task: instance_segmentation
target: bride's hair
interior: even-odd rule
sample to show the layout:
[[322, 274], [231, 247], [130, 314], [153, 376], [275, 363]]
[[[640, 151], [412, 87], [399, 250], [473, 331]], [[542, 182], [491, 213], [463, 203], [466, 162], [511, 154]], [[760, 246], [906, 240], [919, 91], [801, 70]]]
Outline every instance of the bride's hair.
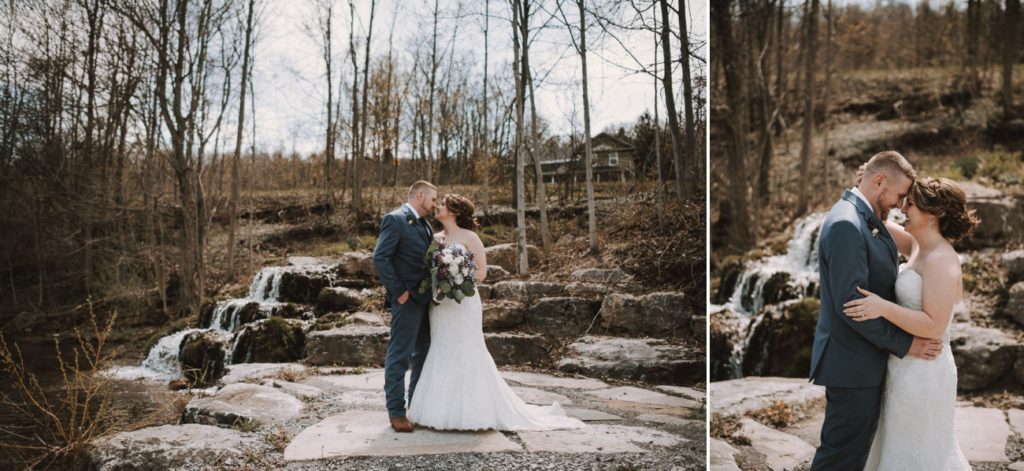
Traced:
[[467, 198], [457, 194], [448, 194], [441, 200], [441, 204], [447, 208], [455, 217], [456, 223], [459, 227], [470, 230], [476, 230], [479, 226], [477, 219], [473, 216], [475, 212], [475, 207], [471, 201]]
[[975, 211], [967, 208], [967, 200], [965, 192], [953, 181], [945, 178], [924, 178], [916, 181], [912, 187], [909, 197], [913, 203], [921, 210], [938, 218], [939, 222], [939, 231], [944, 237], [952, 241], [956, 241], [969, 236], [974, 230], [980, 221]]

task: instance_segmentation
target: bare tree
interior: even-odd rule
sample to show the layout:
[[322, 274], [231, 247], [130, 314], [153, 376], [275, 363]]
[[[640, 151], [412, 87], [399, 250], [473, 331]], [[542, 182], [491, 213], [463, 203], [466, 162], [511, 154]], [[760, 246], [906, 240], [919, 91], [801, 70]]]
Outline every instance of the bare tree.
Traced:
[[1016, 61], [1019, 43], [1019, 35], [1020, 11], [1021, 9], [1020, 0], [1006, 0], [1006, 6], [1004, 27], [1003, 50], [1002, 99], [1004, 116], [1010, 117], [1013, 106], [1012, 79], [1013, 71], [1013, 67]]
[[819, 0], [808, 0], [810, 6], [807, 21], [806, 35], [804, 44], [806, 51], [804, 67], [804, 121], [802, 131], [802, 144], [800, 154], [800, 181], [804, 183], [799, 186], [797, 207], [796, 211], [798, 215], [806, 213], [808, 204], [809, 178], [809, 164], [812, 147], [812, 132], [814, 124], [814, 79], [817, 38], [817, 19], [819, 8]]
[[[662, 48], [665, 66], [663, 79], [662, 83], [665, 91], [665, 99], [666, 105], [676, 171], [676, 181], [677, 195], [680, 199], [687, 194], [684, 182], [685, 177], [684, 173], [683, 150], [675, 102], [674, 86], [672, 78], [672, 60], [670, 36], [670, 19], [668, 11], [668, 0], [660, 0], [660, 6], [662, 18]], [[692, 107], [690, 117], [692, 121]]]
[[515, 96], [516, 127], [514, 152], [515, 158], [515, 194], [517, 229], [518, 271], [520, 275], [529, 275], [529, 266], [527, 246], [525, 212], [525, 153], [523, 147], [527, 144], [524, 135], [524, 124], [525, 92], [527, 76], [523, 51], [526, 46], [526, 37], [527, 23], [529, 16], [529, 0], [510, 0], [513, 11], [512, 25], [513, 29], [513, 46], [514, 52], [513, 65], [516, 91]]
[[255, 0], [249, 0], [247, 10], [242, 68], [240, 81], [239, 108], [235, 147], [231, 165], [231, 190], [229, 204], [229, 208], [228, 259], [228, 272], [235, 274], [235, 260], [236, 230], [238, 215], [238, 203], [240, 196], [240, 172], [239, 168], [242, 148], [242, 141], [245, 119], [245, 104], [250, 62], [250, 50], [252, 43], [253, 17], [255, 6]]
[[[684, 180], [682, 190], [687, 194], [691, 195], [695, 194], [699, 186], [698, 181], [698, 170], [697, 157], [694, 151], [696, 140], [693, 107], [693, 92], [690, 65], [689, 36], [685, 13], [686, 4], [684, 0], [680, 0], [678, 7], [678, 17], [680, 33], [680, 43], [684, 93], [683, 91], [685, 119], [685, 162], [686, 172], [677, 172], [677, 179]], [[666, 62], [666, 71], [671, 67]], [[681, 163], [677, 161], [677, 169]], [[663, 5], [668, 0], [662, 0]], [[667, 20], [663, 28], [667, 26]]]

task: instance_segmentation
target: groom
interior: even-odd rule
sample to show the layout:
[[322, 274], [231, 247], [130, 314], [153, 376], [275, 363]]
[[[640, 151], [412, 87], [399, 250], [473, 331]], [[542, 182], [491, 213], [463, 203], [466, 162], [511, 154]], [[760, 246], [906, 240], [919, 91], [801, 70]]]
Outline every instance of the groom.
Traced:
[[417, 181], [409, 189], [408, 201], [399, 208], [384, 216], [381, 223], [381, 230], [373, 256], [374, 266], [379, 277], [386, 290], [385, 304], [391, 306], [392, 315], [390, 336], [385, 361], [385, 389], [386, 403], [392, 428], [397, 432], [413, 432], [413, 427], [406, 417], [405, 373], [412, 365], [408, 396], [411, 401], [430, 343], [428, 309], [430, 298], [429, 293], [419, 294], [417, 288], [424, 275], [424, 257], [433, 237], [433, 231], [425, 217], [433, 214], [437, 199], [437, 188], [427, 181]]
[[864, 468], [878, 421], [883, 383], [889, 354], [902, 358], [907, 355], [929, 360], [934, 359], [941, 350], [941, 342], [912, 336], [882, 318], [861, 322], [854, 321], [843, 314], [843, 305], [848, 301], [862, 297], [855, 288], [860, 287], [895, 302], [895, 283], [898, 272], [898, 253], [896, 245], [884, 224], [890, 210], [898, 206], [906, 197], [916, 176], [915, 171], [903, 156], [891, 150], [874, 155], [859, 171], [857, 186], [845, 192], [828, 212], [819, 235], [820, 310], [812, 352], [810, 378], [816, 385], [826, 386], [826, 411], [821, 433], [821, 443], [814, 457], [811, 470], [860, 470]]

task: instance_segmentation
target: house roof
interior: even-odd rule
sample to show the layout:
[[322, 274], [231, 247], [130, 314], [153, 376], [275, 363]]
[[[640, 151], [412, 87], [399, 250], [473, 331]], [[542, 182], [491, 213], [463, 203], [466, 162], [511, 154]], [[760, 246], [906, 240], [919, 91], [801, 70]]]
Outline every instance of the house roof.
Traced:
[[[609, 141], [618, 145], [618, 150], [635, 150], [635, 147], [630, 143], [605, 132], [603, 132], [591, 138], [592, 144], [600, 140]], [[579, 154], [583, 152], [586, 143], [584, 142], [575, 147], [572, 154]]]

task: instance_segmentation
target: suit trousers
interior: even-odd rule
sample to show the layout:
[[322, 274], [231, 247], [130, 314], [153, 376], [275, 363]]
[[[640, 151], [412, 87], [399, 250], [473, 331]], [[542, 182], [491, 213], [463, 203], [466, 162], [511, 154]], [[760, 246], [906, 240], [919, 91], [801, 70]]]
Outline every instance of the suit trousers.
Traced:
[[879, 420], [882, 386], [863, 388], [841, 388], [827, 387], [825, 419], [821, 432], [821, 444], [816, 451], [811, 468], [812, 471], [835, 470], [862, 470], [866, 462]]

